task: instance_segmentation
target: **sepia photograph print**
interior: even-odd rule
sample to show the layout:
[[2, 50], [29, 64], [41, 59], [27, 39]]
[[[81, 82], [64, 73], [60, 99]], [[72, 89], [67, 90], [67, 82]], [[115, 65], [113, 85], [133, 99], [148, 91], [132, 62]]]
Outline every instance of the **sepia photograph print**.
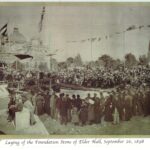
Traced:
[[0, 3], [0, 135], [36, 135], [40, 136], [59, 135], [96, 135], [133, 135], [137, 136], [141, 135], [150, 135], [150, 3], [99, 3], [80, 3], [63, 3], [39, 3], [34, 2], [30, 3]]

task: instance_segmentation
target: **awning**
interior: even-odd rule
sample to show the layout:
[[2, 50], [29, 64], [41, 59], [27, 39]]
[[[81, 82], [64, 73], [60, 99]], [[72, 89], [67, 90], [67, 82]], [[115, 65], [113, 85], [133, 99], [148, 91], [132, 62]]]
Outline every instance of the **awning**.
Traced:
[[25, 54], [16, 54], [15, 56], [20, 59], [22, 60], [25, 59], [32, 58], [33, 60], [33, 56]]

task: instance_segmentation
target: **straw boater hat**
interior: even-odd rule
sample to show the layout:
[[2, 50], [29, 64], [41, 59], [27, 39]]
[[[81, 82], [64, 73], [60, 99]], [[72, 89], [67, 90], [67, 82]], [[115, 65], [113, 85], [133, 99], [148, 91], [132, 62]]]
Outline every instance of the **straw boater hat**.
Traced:
[[89, 98], [88, 103], [93, 105], [95, 103], [91, 98], [90, 100]]

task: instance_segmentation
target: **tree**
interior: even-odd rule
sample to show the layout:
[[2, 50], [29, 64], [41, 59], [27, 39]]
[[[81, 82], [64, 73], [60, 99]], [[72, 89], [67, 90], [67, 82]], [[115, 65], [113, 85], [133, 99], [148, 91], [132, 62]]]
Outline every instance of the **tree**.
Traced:
[[91, 68], [96, 68], [96, 64], [95, 61], [91, 61], [88, 63], [88, 67]]
[[120, 59], [113, 59], [111, 63], [113, 69], [118, 69], [122, 63]]
[[82, 66], [83, 65], [82, 60], [80, 54], [78, 54], [74, 59], [75, 66]]
[[62, 62], [58, 63], [59, 70], [60, 69], [67, 69], [67, 63], [65, 62]]
[[131, 54], [133, 53], [129, 53], [125, 55], [125, 64], [127, 67], [131, 67], [136, 65], [137, 63], [137, 61], [135, 55]]
[[147, 55], [142, 55], [140, 56], [139, 57], [139, 64], [142, 65], [147, 65], [148, 64], [148, 60], [146, 56]]
[[72, 64], [74, 63], [74, 58], [70, 57], [68, 58], [67, 58], [66, 62], [68, 67]]
[[113, 60], [114, 62], [113, 58], [106, 54], [102, 55], [102, 56], [98, 58], [98, 62], [99, 61], [101, 65], [102, 63], [105, 68], [110, 68], [112, 65]]

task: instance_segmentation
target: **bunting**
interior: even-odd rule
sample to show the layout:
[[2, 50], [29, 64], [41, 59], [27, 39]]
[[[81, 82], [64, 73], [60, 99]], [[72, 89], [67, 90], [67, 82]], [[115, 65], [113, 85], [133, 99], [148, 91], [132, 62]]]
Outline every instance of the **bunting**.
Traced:
[[7, 23], [0, 29], [0, 33], [3, 33], [4, 30], [7, 29]]
[[129, 32], [134, 30], [138, 30], [136, 29], [140, 30], [146, 27], [149, 28], [150, 28], [150, 25], [145, 26], [143, 25], [135, 26], [137, 25], [132, 25], [130, 26], [123, 31], [118, 32], [118, 31], [115, 32], [111, 34], [107, 35], [106, 35], [103, 37], [93, 37], [85, 39], [78, 40], [68, 41], [66, 42], [69, 43], [74, 43], [78, 42], [82, 43], [89, 42], [97, 42], [95, 41], [99, 42], [103, 40], [102, 39], [108, 40], [108, 39], [112, 38], [116, 35], [120, 35], [126, 33], [124, 32]]
[[139, 25], [139, 30], [145, 27], [144, 26], [144, 25], [140, 26]]
[[136, 28], [136, 26], [134, 25], [129, 27], [125, 30], [128, 31], [135, 30]]
[[93, 38], [91, 38], [91, 42], [93, 42], [98, 38], [95, 37]]

